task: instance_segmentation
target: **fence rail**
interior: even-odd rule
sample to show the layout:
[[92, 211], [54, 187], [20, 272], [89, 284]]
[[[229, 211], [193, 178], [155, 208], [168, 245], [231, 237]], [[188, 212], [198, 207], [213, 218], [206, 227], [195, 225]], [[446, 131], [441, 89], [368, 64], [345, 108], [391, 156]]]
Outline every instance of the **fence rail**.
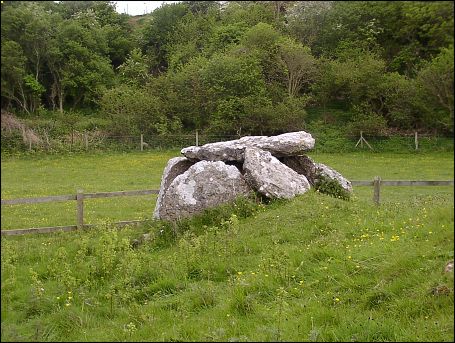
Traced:
[[[381, 186], [447, 186], [454, 185], [454, 181], [449, 181], [431, 180], [427, 181], [419, 180], [380, 180]], [[353, 186], [374, 186], [374, 181], [362, 180], [360, 181], [351, 181]]]
[[378, 206], [380, 202], [380, 187], [383, 186], [454, 186], [454, 180], [443, 181], [435, 180], [383, 180], [378, 176], [376, 176], [373, 181], [356, 180], [351, 182], [353, 186], [373, 186], [373, 202]]
[[[159, 190], [150, 189], [146, 190], [140, 190], [92, 193], [84, 193], [80, 189], [76, 195], [63, 195], [29, 198], [7, 199], [1, 199], [1, 205], [31, 204], [75, 200], [77, 201], [76, 213], [77, 225], [49, 227], [3, 230], [1, 230], [1, 235], [21, 235], [31, 233], [46, 233], [60, 231], [73, 231], [78, 229], [89, 228], [94, 224], [84, 224], [83, 215], [84, 199], [95, 198], [105, 198], [127, 196], [138, 196], [143, 195], [158, 194]], [[375, 204], [379, 205], [380, 199], [380, 186], [454, 186], [454, 180], [443, 181], [437, 180], [382, 180], [377, 176], [372, 181], [366, 180], [355, 180], [351, 181], [353, 186], [374, 186], [373, 196], [373, 200]], [[113, 223], [118, 226], [123, 226], [131, 224], [137, 224], [145, 222], [147, 220], [127, 220]]]
[[1, 205], [5, 205], [26, 204], [33, 204], [38, 203], [55, 202], [72, 200], [76, 200], [76, 195], [61, 195], [57, 196], [51, 196], [35, 198], [23, 198], [4, 200], [3, 198], [1, 201]]
[[[92, 227], [92, 224], [84, 224], [84, 199], [95, 198], [106, 198], [128, 196], [138, 196], [143, 195], [158, 194], [159, 190], [150, 189], [146, 190], [119, 191], [113, 192], [85, 193], [79, 189], [76, 195], [66, 195], [13, 199], [1, 199], [1, 205], [31, 204], [40, 203], [77, 200], [76, 215], [77, 224], [68, 226], [45, 227], [37, 228], [16, 229], [8, 230], [1, 230], [1, 235], [20, 235], [30, 233], [45, 233], [59, 231], [71, 231], [79, 229]], [[121, 226], [140, 223], [145, 221], [139, 220], [128, 220], [126, 221], [115, 222], [116, 225]]]

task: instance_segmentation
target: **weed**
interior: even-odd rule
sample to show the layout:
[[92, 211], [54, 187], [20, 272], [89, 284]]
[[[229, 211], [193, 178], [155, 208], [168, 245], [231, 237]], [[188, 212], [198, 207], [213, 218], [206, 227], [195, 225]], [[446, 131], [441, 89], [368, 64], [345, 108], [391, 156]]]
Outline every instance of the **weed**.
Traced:
[[333, 197], [345, 200], [350, 200], [351, 194], [340, 185], [336, 180], [320, 175], [316, 181], [315, 180], [314, 188], [316, 191], [325, 194], [327, 194]]

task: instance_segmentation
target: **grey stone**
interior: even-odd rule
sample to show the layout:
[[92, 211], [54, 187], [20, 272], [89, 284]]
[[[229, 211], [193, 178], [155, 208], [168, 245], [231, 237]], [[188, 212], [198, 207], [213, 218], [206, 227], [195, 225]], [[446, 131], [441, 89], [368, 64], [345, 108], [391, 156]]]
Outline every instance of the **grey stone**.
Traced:
[[314, 162], [311, 158], [305, 155], [301, 155], [297, 156], [289, 156], [281, 158], [281, 161], [286, 165], [298, 173], [306, 176], [311, 185], [313, 185], [323, 176], [336, 181], [340, 184], [342, 188], [349, 192], [352, 192], [352, 185], [350, 181], [345, 178], [338, 172], [332, 168], [325, 165], [326, 164], [318, 163]]
[[454, 261], [452, 260], [448, 262], [447, 263], [444, 269], [444, 272], [449, 273], [449, 272], [453, 272], [454, 268]]
[[160, 190], [157, 199], [155, 209], [153, 214], [153, 218], [160, 219], [160, 214], [161, 202], [163, 197], [169, 186], [176, 177], [181, 174], [188, 170], [194, 163], [186, 158], [184, 157], [176, 157], [170, 159], [167, 164], [163, 172], [161, 180]]
[[306, 177], [296, 172], [282, 163], [269, 152], [254, 148], [246, 148], [244, 153], [245, 157], [243, 168], [245, 177], [250, 186], [262, 194], [269, 198], [280, 198], [289, 199], [299, 194], [303, 194], [310, 189], [310, 185]]
[[310, 184], [313, 185], [315, 184], [316, 171], [316, 167], [314, 161], [306, 155], [300, 155], [298, 156], [288, 156], [280, 158], [280, 161], [301, 175], [305, 175]]
[[202, 212], [204, 209], [214, 207], [232, 201], [241, 196], [246, 196], [252, 191], [246, 182], [239, 170], [234, 166], [230, 166], [220, 161], [213, 162], [207, 161], [200, 161], [191, 166], [188, 170], [174, 179], [165, 193], [161, 201], [159, 212], [161, 219], [173, 221], [191, 216], [191, 215]]
[[206, 144], [200, 147], [193, 146], [182, 149], [181, 153], [186, 157], [193, 160], [224, 161], [238, 161], [242, 162], [244, 159], [244, 152], [246, 147], [253, 147], [268, 151], [276, 157], [295, 155], [314, 148], [315, 139], [310, 134], [304, 131], [297, 131], [274, 136], [248, 136], [235, 140], [220, 142]]
[[315, 166], [317, 171], [317, 175], [322, 175], [328, 177], [328, 178], [336, 181], [340, 184], [342, 188], [349, 192], [352, 192], [352, 185], [350, 181], [345, 178], [338, 172], [330, 167], [327, 166], [321, 163], [315, 163]]

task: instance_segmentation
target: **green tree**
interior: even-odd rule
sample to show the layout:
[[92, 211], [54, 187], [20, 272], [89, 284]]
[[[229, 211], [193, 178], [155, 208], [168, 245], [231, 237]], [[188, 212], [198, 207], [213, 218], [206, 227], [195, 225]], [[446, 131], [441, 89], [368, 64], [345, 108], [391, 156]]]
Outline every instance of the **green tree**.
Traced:
[[[9, 42], [5, 47], [12, 58], [5, 56], [6, 62], [9, 63], [14, 59], [21, 59], [18, 62], [19, 69], [23, 69], [22, 81], [19, 84], [17, 77], [12, 77], [15, 81], [13, 86], [7, 86], [6, 81], [2, 79], [2, 84], [7, 87], [9, 96], [15, 98], [15, 102], [27, 113], [32, 113], [41, 105], [41, 98], [45, 91], [44, 86], [46, 83], [46, 64], [54, 33], [54, 28], [52, 24], [58, 22], [59, 16], [45, 9], [41, 4], [34, 2], [21, 2], [14, 6], [8, 6], [1, 14], [2, 24], [1, 28], [2, 40], [6, 40]], [[4, 72], [2, 76], [11, 81], [12, 73], [18, 74], [18, 69], [14, 68], [11, 72]], [[19, 49], [17, 53], [13, 53], [9, 50], [13, 45], [13, 41]], [[25, 60], [18, 56], [22, 54]], [[15, 92], [11, 92], [14, 87]]]
[[22, 50], [27, 59], [27, 71], [32, 74], [37, 82], [41, 79], [41, 75], [46, 58], [47, 52], [49, 48], [49, 42], [53, 34], [52, 27], [52, 23], [56, 20], [56, 16], [45, 11], [43, 7], [38, 3], [34, 2], [21, 2], [19, 6], [15, 6], [9, 7], [1, 13], [1, 18], [2, 22], [1, 29], [2, 39], [7, 39], [17, 42], [22, 48]]
[[454, 49], [452, 45], [450, 48], [443, 49], [440, 54], [427, 63], [418, 73], [417, 78], [418, 85], [421, 93], [422, 99], [425, 99], [424, 106], [427, 114], [426, 119], [430, 125], [441, 128], [453, 133], [454, 117]]
[[383, 104], [378, 99], [381, 94], [381, 86], [386, 69], [385, 62], [375, 54], [370, 52], [350, 47], [341, 54], [339, 59], [332, 62], [332, 68], [334, 75], [335, 88], [337, 92], [336, 96], [344, 98], [352, 106], [368, 105], [372, 111], [379, 113]]
[[207, 59], [200, 56], [192, 59], [176, 71], [170, 71], [166, 74], [159, 77], [153, 82], [150, 85], [152, 89], [152, 94], [161, 98], [164, 109], [169, 120], [173, 122], [174, 118], [179, 118], [185, 128], [190, 130], [197, 129], [204, 129], [208, 124], [210, 115], [213, 110], [213, 103], [210, 97], [208, 88], [204, 81], [203, 75], [208, 63]]
[[112, 124], [110, 131], [113, 135], [147, 134], [163, 134], [168, 133], [171, 127], [161, 110], [159, 98], [150, 95], [143, 89], [125, 85], [121, 85], [106, 91], [104, 93], [100, 100], [100, 109], [104, 116], [110, 119]]
[[73, 108], [81, 104], [90, 105], [94, 105], [106, 88], [112, 85], [114, 74], [108, 57], [106, 57], [108, 49], [106, 38], [94, 19], [87, 15], [82, 16], [62, 23], [58, 31], [57, 42], [59, 45], [53, 52], [53, 60], [52, 64], [53, 68], [54, 83], [58, 91], [57, 94], [60, 100], [60, 110], [62, 110], [62, 105], [66, 100], [71, 103]]
[[286, 15], [286, 18], [288, 22], [288, 31], [301, 42], [306, 46], [310, 47], [314, 51], [318, 51], [318, 41], [323, 36], [324, 28], [327, 22], [328, 15], [332, 7], [333, 1], [300, 1], [295, 3], [295, 5], [291, 7]]
[[290, 18], [290, 29], [304, 41], [310, 42], [312, 49], [316, 55], [335, 56], [335, 51], [341, 42], [351, 42], [368, 50], [378, 53], [388, 63], [390, 71], [396, 71], [413, 77], [421, 62], [432, 58], [443, 48], [453, 43], [454, 21], [453, 17], [454, 5], [453, 1], [434, 1], [430, 2], [416, 1], [334, 1], [324, 6], [323, 4], [310, 6], [306, 3], [295, 7], [301, 9], [294, 12], [294, 17]]
[[225, 4], [223, 9], [221, 12], [221, 22], [224, 24], [243, 24], [250, 27], [262, 22], [265, 23], [274, 24], [275, 21], [274, 6], [268, 6], [265, 2], [249, 1], [230, 1]]
[[259, 60], [265, 82], [269, 92], [273, 92], [285, 81], [287, 69], [283, 67], [283, 62], [279, 54], [281, 41], [283, 38], [278, 31], [269, 24], [264, 23], [260, 23], [255, 25], [246, 31], [240, 42], [238, 50], [241, 51], [245, 51], [254, 58]]
[[231, 48], [240, 42], [241, 39], [248, 27], [242, 23], [235, 23], [233, 24], [220, 24], [216, 26], [212, 29], [212, 34], [210, 35], [207, 50], [207, 55], [211, 55], [217, 52], [224, 52]]
[[177, 23], [172, 33], [168, 35], [167, 52], [167, 59], [170, 70], [175, 70], [187, 62], [191, 59], [201, 55], [208, 44], [212, 29], [215, 23], [215, 19], [213, 15], [209, 14], [194, 14], [190, 11]]
[[168, 48], [169, 38], [172, 34], [181, 18], [188, 12], [188, 5], [181, 3], [175, 4], [165, 4], [153, 11], [150, 17], [141, 30], [140, 41], [141, 49], [147, 53], [151, 59], [156, 61], [155, 69], [158, 71], [165, 71], [168, 66], [167, 58], [168, 54]]
[[[213, 117], [211, 120], [211, 126], [217, 133], [230, 134], [241, 133], [242, 129], [242, 119], [247, 113], [245, 107], [246, 98], [251, 97], [256, 97], [261, 99], [267, 96], [265, 83], [262, 77], [262, 71], [258, 60], [250, 55], [228, 55], [216, 54], [208, 63], [202, 74], [202, 79], [207, 90], [210, 101], [208, 106], [213, 109]], [[222, 129], [219, 124], [224, 121]]]
[[297, 96], [300, 91], [303, 87], [308, 87], [315, 80], [317, 71], [317, 64], [316, 60], [312, 55], [310, 49], [291, 39], [283, 39], [280, 45], [280, 56], [287, 74], [287, 87], [289, 96], [293, 97]]
[[389, 126], [407, 129], [416, 128], [422, 128], [422, 112], [419, 104], [419, 96], [417, 86], [415, 80], [395, 72], [385, 74], [382, 85], [382, 89], [383, 112]]
[[[29, 113], [29, 107], [25, 91], [24, 78], [26, 74], [25, 66], [26, 62], [26, 58], [23, 53], [21, 46], [14, 41], [2, 40], [1, 45], [1, 85], [2, 107], [10, 107], [12, 101], [21, 107], [25, 112]], [[5, 99], [6, 105], [4, 102]]]
[[126, 83], [131, 85], [142, 86], [146, 84], [150, 77], [148, 73], [148, 67], [147, 58], [143, 54], [139, 48], [134, 48], [130, 53], [128, 57], [125, 62], [118, 67], [119, 74], [121, 82]]

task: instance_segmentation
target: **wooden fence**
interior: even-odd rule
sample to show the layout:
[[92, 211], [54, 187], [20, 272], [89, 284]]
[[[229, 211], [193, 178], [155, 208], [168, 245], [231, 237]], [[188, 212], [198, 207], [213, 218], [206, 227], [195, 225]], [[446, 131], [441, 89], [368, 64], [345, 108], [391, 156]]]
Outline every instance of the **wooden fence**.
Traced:
[[[7, 230], [1, 230], [1, 235], [20, 235], [28, 233], [44, 233], [58, 231], [72, 231], [78, 229], [87, 228], [93, 226], [92, 224], [84, 224], [84, 199], [95, 198], [104, 198], [128, 196], [134, 196], [154, 194], [158, 194], [160, 190], [143, 190], [123, 191], [111, 192], [89, 193], [85, 193], [81, 190], [78, 190], [76, 195], [64, 195], [30, 198], [11, 199], [7, 200], [1, 199], [1, 205], [31, 204], [51, 202], [68, 201], [72, 200], [77, 202], [76, 211], [76, 218], [77, 224], [68, 226], [47, 227]], [[121, 226], [144, 222], [140, 220], [128, 220], [115, 223], [116, 225]]]
[[[49, 202], [66, 201], [74, 200], [77, 202], [76, 213], [77, 224], [68, 226], [46, 227], [21, 229], [1, 230], [1, 235], [20, 235], [30, 233], [45, 233], [59, 231], [71, 231], [84, 228], [90, 228], [93, 224], [84, 224], [84, 199], [95, 198], [102, 198], [126, 196], [133, 196], [154, 194], [158, 194], [160, 190], [140, 190], [93, 193], [85, 193], [80, 189], [76, 195], [66, 195], [52, 196], [33, 198], [23, 198], [17, 199], [1, 200], [1, 205], [32, 204]], [[382, 180], [377, 176], [371, 181], [351, 181], [353, 186], [373, 186], [373, 201], [378, 206], [380, 202], [380, 192], [381, 186], [454, 186], [454, 180], [446, 181], [422, 181], [416, 180], [412, 181], [406, 180]], [[128, 220], [115, 223], [116, 225], [121, 226], [145, 222], [142, 220]]]
[[379, 205], [380, 201], [380, 190], [381, 186], [454, 186], [454, 180], [448, 181], [434, 181], [412, 180], [414, 181], [406, 180], [382, 180], [378, 175], [371, 181], [351, 181], [353, 186], [374, 186], [373, 196], [373, 200], [375, 204]]

